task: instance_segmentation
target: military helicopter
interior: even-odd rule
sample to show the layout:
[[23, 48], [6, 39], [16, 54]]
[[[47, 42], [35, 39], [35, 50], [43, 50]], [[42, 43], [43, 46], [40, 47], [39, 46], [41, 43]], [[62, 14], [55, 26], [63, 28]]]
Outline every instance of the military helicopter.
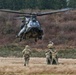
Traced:
[[34, 38], [36, 43], [38, 41], [36, 40], [42, 39], [43, 33], [42, 27], [41, 26], [38, 20], [37, 21], [37, 16], [49, 15], [61, 12], [66, 12], [64, 11], [72, 10], [72, 8], [68, 8], [66, 9], [56, 10], [51, 12], [37, 13], [28, 13], [22, 12], [11, 10], [0, 9], [0, 12], [4, 12], [13, 13], [21, 14], [23, 17], [23, 22], [22, 20], [23, 26], [22, 24], [21, 29], [16, 37], [19, 37], [20, 39], [21, 42], [22, 40], [23, 39], [27, 39]]

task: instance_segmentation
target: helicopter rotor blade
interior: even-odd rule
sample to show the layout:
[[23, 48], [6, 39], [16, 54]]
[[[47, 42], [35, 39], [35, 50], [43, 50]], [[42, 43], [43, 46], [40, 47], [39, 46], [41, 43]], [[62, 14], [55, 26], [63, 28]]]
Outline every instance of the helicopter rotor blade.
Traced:
[[31, 15], [31, 13], [27, 13], [18, 11], [10, 10], [4, 9], [0, 9], [0, 12], [4, 12], [13, 13], [22, 14]]
[[41, 13], [35, 14], [38, 16], [49, 15], [61, 12], [69, 11], [70, 10], [75, 10], [72, 8], [65, 8], [67, 9], [63, 9], [54, 11]]
[[30, 17], [32, 15], [38, 16], [49, 15], [61, 12], [69, 11], [70, 10], [74, 10], [74, 8], [64, 8], [66, 9], [57, 10], [49, 12], [39, 13], [28, 13], [17, 11], [4, 9], [0, 9], [1, 13], [2, 12], [15, 13], [20, 14], [26, 16], [24, 17], [29, 16]]

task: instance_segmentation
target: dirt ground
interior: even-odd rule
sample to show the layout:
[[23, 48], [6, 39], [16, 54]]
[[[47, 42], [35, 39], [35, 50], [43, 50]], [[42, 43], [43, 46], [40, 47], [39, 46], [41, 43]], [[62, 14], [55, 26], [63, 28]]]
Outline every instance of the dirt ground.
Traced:
[[31, 58], [30, 61], [29, 65], [25, 67], [23, 64], [24, 63], [24, 59], [22, 58], [8, 57], [6, 58], [0, 57], [0, 75], [76, 75], [76, 59], [61, 59], [59, 58], [58, 62], [60, 63], [57, 65], [47, 65], [46, 63], [46, 59], [44, 58], [40, 58], [34, 57], [36, 58]]

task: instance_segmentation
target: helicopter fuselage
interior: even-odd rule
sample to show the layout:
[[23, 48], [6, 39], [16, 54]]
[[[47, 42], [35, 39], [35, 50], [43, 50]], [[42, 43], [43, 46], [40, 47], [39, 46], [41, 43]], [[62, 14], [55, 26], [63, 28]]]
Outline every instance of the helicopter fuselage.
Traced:
[[26, 29], [25, 33], [28, 35], [29, 32], [30, 34], [29, 38], [30, 37], [31, 38], [32, 37], [33, 38], [37, 38], [41, 36], [42, 37], [43, 32], [40, 25], [38, 21], [34, 22], [30, 20], [26, 27]]
[[[43, 31], [41, 28], [41, 26], [38, 21], [39, 20], [33, 20], [31, 19], [27, 21], [30, 21], [28, 22], [26, 21], [25, 25], [20, 31], [24, 32], [23, 33], [23, 39], [35, 38], [35, 40], [38, 39], [42, 39]], [[27, 23], [27, 24], [26, 25], [26, 23]]]

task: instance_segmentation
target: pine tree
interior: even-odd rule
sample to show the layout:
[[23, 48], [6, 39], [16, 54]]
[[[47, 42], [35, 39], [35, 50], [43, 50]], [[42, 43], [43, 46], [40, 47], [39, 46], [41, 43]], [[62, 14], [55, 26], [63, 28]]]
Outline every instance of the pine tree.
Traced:
[[76, 0], [69, 0], [68, 8], [69, 7], [76, 8]]

